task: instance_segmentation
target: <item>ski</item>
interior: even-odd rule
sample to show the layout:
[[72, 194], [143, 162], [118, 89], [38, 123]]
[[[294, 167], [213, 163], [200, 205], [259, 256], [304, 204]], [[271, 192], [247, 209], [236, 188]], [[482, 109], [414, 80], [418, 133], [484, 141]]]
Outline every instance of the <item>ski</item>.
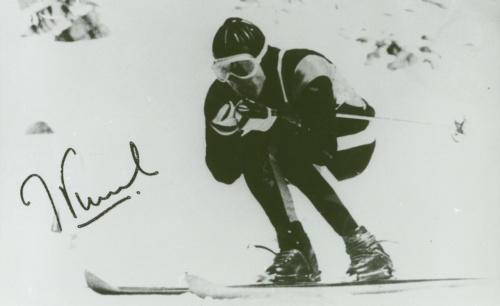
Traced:
[[178, 295], [190, 292], [202, 298], [209, 297], [216, 299], [225, 299], [251, 297], [266, 297], [284, 293], [289, 294], [291, 288], [296, 295], [305, 290], [310, 290], [313, 288], [320, 290], [339, 290], [353, 294], [367, 294], [390, 293], [412, 290], [440, 287], [459, 287], [468, 285], [472, 282], [480, 280], [475, 278], [452, 278], [430, 279], [394, 279], [328, 283], [273, 283], [226, 286], [219, 285], [194, 275], [186, 274], [186, 280], [189, 287], [116, 287], [107, 283], [89, 271], [85, 271], [85, 276], [88, 286], [94, 291], [100, 294], [107, 295]]
[[168, 295], [179, 295], [184, 293], [189, 292], [189, 288], [175, 287], [116, 287], [109, 284], [104, 281], [89, 271], [85, 271], [85, 278], [88, 286], [94, 291], [100, 294], [107, 295], [153, 295], [157, 294]]
[[479, 279], [465, 278], [435, 279], [411, 279], [401, 280], [393, 279], [331, 283], [321, 283], [267, 284], [256, 284], [236, 286], [222, 286], [193, 275], [186, 275], [186, 280], [188, 284], [190, 292], [202, 298], [209, 297], [215, 299], [254, 298], [264, 298], [274, 296], [293, 294], [295, 296], [306, 295], [311, 288], [316, 288], [315, 295], [325, 290], [329, 291], [335, 289], [340, 293], [357, 294], [370, 294], [393, 293], [412, 290], [441, 287], [455, 288], [468, 285]]

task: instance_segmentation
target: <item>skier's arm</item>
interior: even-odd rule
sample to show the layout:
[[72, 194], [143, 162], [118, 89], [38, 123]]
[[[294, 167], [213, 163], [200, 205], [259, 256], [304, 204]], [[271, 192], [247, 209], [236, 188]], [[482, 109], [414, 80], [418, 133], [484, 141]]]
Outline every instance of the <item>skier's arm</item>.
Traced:
[[216, 180], [223, 183], [231, 184], [239, 178], [242, 172], [240, 160], [238, 152], [239, 135], [230, 135], [224, 136], [217, 133], [213, 128], [209, 122], [207, 122], [206, 127], [206, 158], [205, 158], [207, 166]]
[[304, 132], [304, 142], [305, 150], [309, 152], [309, 156], [312, 162], [318, 165], [323, 165], [327, 164], [332, 160], [337, 149], [336, 105], [330, 78], [324, 76], [320, 76], [311, 81], [302, 91], [298, 96], [296, 101], [295, 106], [302, 120]]
[[228, 98], [224, 91], [215, 83], [210, 89], [205, 102], [205, 114], [206, 122], [205, 126], [206, 132], [206, 162], [207, 166], [216, 180], [230, 185], [240, 177], [242, 172], [240, 158], [238, 149], [241, 141], [241, 137], [238, 128], [239, 119], [235, 117], [235, 110], [234, 105]]
[[[339, 113], [363, 116], [374, 116], [374, 110], [347, 82], [340, 73], [338, 69], [328, 60], [322, 56], [313, 54], [305, 57], [298, 63], [293, 72], [293, 81], [289, 81], [297, 94], [297, 103], [299, 107], [306, 108], [305, 115], [310, 114], [307, 110], [310, 104], [312, 111], [319, 106], [320, 111], [326, 111], [313, 116], [309, 115], [309, 120], [314, 126], [314, 121], [322, 121], [317, 119], [328, 119], [326, 116]], [[363, 130], [368, 125], [368, 121], [361, 120], [344, 119], [340, 118], [336, 120], [336, 129], [335, 133], [337, 137], [353, 134]], [[335, 106], [335, 111], [329, 111]]]
[[295, 109], [300, 115], [303, 125], [310, 129], [323, 130], [331, 130], [336, 118], [336, 104], [332, 87], [332, 83], [329, 77], [325, 76], [319, 76], [307, 84], [298, 96], [294, 104]]

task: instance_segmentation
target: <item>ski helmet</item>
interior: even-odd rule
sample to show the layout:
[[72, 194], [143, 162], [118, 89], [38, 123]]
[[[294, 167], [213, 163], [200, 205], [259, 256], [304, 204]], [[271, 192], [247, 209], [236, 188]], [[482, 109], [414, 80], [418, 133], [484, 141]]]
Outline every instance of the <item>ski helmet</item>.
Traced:
[[265, 44], [265, 36], [259, 28], [250, 22], [240, 18], [233, 17], [227, 19], [217, 32], [214, 37], [212, 49], [214, 58], [222, 58], [234, 55], [246, 53], [250, 54], [255, 57], [258, 56]]

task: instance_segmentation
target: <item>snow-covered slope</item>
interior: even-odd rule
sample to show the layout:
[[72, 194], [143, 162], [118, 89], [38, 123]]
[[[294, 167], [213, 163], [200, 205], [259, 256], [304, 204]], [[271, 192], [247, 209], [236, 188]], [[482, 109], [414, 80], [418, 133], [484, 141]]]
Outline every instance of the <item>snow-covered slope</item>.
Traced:
[[[310, 48], [327, 55], [340, 69], [346, 78], [376, 109], [379, 116], [419, 121], [452, 126], [454, 117], [464, 114], [467, 120], [466, 135], [460, 143], [453, 142], [450, 130], [432, 125], [385, 122], [373, 123], [378, 136], [377, 150], [367, 171], [359, 177], [339, 184], [325, 173], [357, 220], [377, 235], [393, 258], [399, 278], [436, 277], [498, 277], [500, 244], [496, 236], [500, 198], [499, 131], [496, 118], [500, 113], [499, 32], [500, 2], [491, 0], [479, 2], [468, 0], [429, 1], [326, 1], [233, 1], [102, 1], [102, 21], [112, 30], [106, 39], [73, 43], [57, 43], [47, 36], [20, 39], [19, 14], [16, 4], [2, 2], [0, 98], [0, 300], [2, 305], [55, 305], [164, 304], [169, 302], [163, 297], [116, 299], [100, 298], [85, 287], [83, 273], [87, 268], [115, 285], [180, 286], [186, 270], [223, 284], [253, 282], [272, 260], [271, 254], [246, 247], [258, 243], [276, 248], [273, 229], [241, 180], [230, 186], [218, 184], [204, 165], [204, 138], [203, 99], [214, 77], [210, 69], [212, 36], [226, 17], [239, 15], [262, 27], [271, 45], [286, 48]], [[342, 243], [302, 195], [292, 187], [299, 214], [315, 248], [326, 281], [348, 280], [343, 276], [349, 262]], [[129, 145], [132, 140], [139, 150], [141, 167], [148, 172], [159, 171], [157, 176], [138, 175], [132, 187], [120, 193], [131, 198], [85, 228], [77, 228], [115, 202], [107, 202], [86, 212], [75, 203], [76, 220], [67, 206], [59, 189], [62, 156], [68, 147], [78, 154], [70, 154], [65, 165], [65, 182], [69, 191], [96, 199], [129, 182], [135, 167]], [[54, 216], [46, 193], [39, 182], [32, 179], [23, 191], [32, 204], [24, 207], [19, 194], [24, 179], [35, 173], [44, 178], [57, 206], [63, 229], [60, 233], [51, 232]], [[335, 297], [327, 295], [295, 298], [295, 304], [363, 304], [368, 298]], [[371, 304], [400, 304], [402, 299], [424, 299], [425, 295], [418, 293], [373, 299]], [[39, 120], [49, 124], [54, 134], [27, 135], [26, 130]], [[466, 290], [451, 303], [444, 294], [437, 302], [452, 304], [470, 301], [474, 292]], [[175, 305], [199, 305], [201, 300], [189, 295], [171, 299]], [[399, 58], [386, 49], [394, 42], [401, 48]], [[269, 305], [290, 305], [290, 299], [268, 301]], [[406, 55], [412, 55], [411, 66], [402, 67]], [[483, 301], [498, 301], [491, 293]], [[204, 300], [203, 305], [220, 304]]]

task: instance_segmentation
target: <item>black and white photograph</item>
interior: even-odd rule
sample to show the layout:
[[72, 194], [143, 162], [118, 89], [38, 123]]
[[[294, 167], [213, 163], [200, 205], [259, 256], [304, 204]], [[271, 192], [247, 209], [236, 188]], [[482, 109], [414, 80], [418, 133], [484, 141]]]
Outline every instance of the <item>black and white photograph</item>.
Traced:
[[0, 305], [14, 305], [208, 305], [362, 305], [500, 305], [500, 222], [500, 126], [500, 1], [496, 0], [145, 0], [0, 0]]

